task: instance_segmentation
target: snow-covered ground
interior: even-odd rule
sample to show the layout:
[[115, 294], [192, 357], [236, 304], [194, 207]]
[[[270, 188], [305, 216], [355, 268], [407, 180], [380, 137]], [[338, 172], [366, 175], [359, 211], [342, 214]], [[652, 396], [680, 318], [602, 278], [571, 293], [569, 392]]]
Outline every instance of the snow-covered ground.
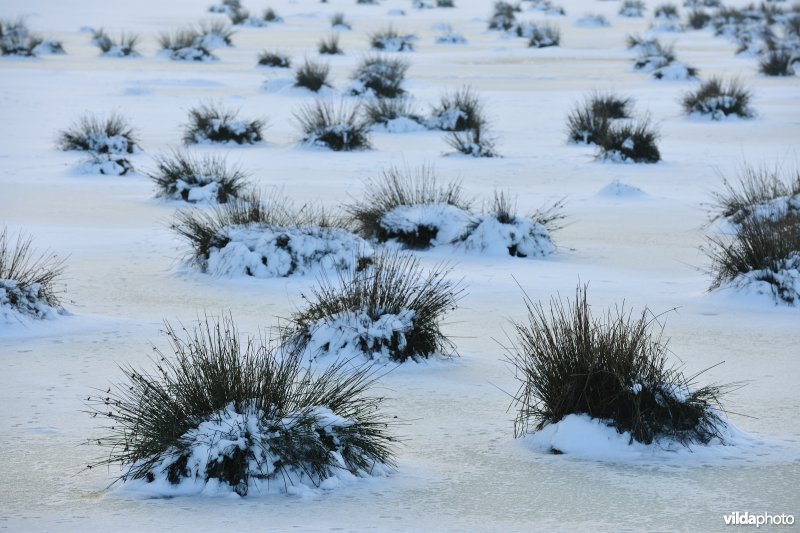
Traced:
[[[411, 530], [550, 531], [722, 530], [724, 514], [738, 511], [800, 514], [800, 393], [800, 311], [754, 293], [709, 292], [708, 258], [698, 249], [715, 227], [709, 225], [712, 194], [742, 163], [799, 165], [800, 85], [797, 79], [759, 76], [755, 58], [735, 56], [736, 45], [708, 30], [657, 35], [704, 78], [714, 74], [737, 75], [753, 90], [756, 118], [715, 121], [683, 115], [678, 99], [698, 81], [659, 81], [632, 69], [634, 54], [625, 48], [625, 35], [648, 30], [654, 0], [643, 18], [618, 17], [619, 2], [563, 0], [566, 17], [524, 11], [519, 17], [547, 20], [561, 28], [561, 46], [528, 50], [525, 40], [486, 30], [493, 1], [456, 0], [457, 9], [413, 9], [408, 0], [386, 0], [376, 5], [356, 5], [355, 0], [245, 0], [253, 14], [272, 6], [285, 22], [238, 29], [233, 47], [214, 50], [220, 60], [185, 64], [158, 55], [158, 33], [217, 17], [195, 0], [121, 2], [6, 0], [0, 6], [0, 18], [25, 17], [32, 30], [63, 42], [66, 55], [0, 59], [0, 225], [32, 234], [35, 247], [67, 255], [67, 317], [0, 323], [0, 530], [25, 531]], [[381, 379], [386, 412], [403, 420], [396, 472], [390, 476], [345, 481], [333, 490], [229, 498], [193, 497], [148, 500], [131, 491], [105, 490], [118, 471], [82, 470], [104, 451], [84, 443], [99, 433], [97, 421], [82, 411], [87, 396], [122, 377], [118, 365], [146, 366], [153, 343], [165, 349], [161, 320], [191, 322], [199, 315], [230, 310], [244, 333], [270, 327], [302, 305], [300, 294], [315, 284], [315, 275], [287, 278], [218, 278], [195, 272], [181, 262], [187, 247], [169, 228], [177, 203], [156, 199], [152, 181], [141, 173], [112, 176], [84, 173], [82, 153], [57, 151], [56, 134], [86, 112], [124, 114], [138, 130], [142, 151], [128, 158], [139, 172], [155, 168], [151, 158], [179, 145], [189, 108], [213, 100], [241, 110], [241, 117], [266, 119], [265, 141], [251, 146], [192, 146], [192, 152], [223, 155], [249, 172], [258, 187], [278, 188], [297, 203], [316, 202], [330, 208], [359, 199], [365, 181], [391, 165], [433, 164], [442, 181], [458, 179], [479, 205], [499, 188], [516, 198], [521, 215], [564, 198], [565, 227], [552, 235], [558, 250], [547, 257], [521, 258], [466, 252], [462, 247], [437, 247], [417, 253], [426, 266], [447, 260], [469, 291], [446, 325], [462, 357], [401, 366]], [[702, 382], [747, 382], [727, 398], [739, 445], [690, 453], [630, 448], [611, 439], [587, 450], [582, 439], [609, 435], [572, 419], [561, 434], [514, 440], [510, 398], [517, 386], [502, 349], [511, 320], [526, 317], [519, 283], [533, 301], [573, 295], [577, 282], [589, 283], [589, 300], [598, 310], [621, 302], [663, 313], [675, 358], [691, 374], [723, 361], [698, 378]], [[369, 47], [368, 35], [391, 24], [399, 33], [416, 35], [405, 87], [424, 113], [446, 92], [469, 84], [483, 97], [502, 158], [453, 157], [441, 131], [374, 132], [372, 150], [340, 153], [302, 146], [293, 112], [314, 98], [308, 90], [266, 90], [265, 83], [292, 75], [255, 66], [258, 51], [281, 48], [299, 65], [304, 57], [317, 58], [317, 42], [329, 34], [332, 13], [341, 11], [354, 29], [340, 32], [344, 55], [329, 57], [334, 88], [325, 96], [336, 100]], [[660, 130], [663, 161], [654, 165], [595, 162], [593, 147], [566, 143], [565, 116], [590, 90], [612, 90], [634, 98], [636, 115], [648, 113]], [[141, 33], [141, 58], [101, 57], [85, 27]], [[545, 438], [577, 441], [574, 454], [554, 455], [543, 452]], [[466, 44], [436, 44], [443, 22], [468, 40]], [[604, 14], [611, 26], [590, 28], [577, 22], [587, 14]]]

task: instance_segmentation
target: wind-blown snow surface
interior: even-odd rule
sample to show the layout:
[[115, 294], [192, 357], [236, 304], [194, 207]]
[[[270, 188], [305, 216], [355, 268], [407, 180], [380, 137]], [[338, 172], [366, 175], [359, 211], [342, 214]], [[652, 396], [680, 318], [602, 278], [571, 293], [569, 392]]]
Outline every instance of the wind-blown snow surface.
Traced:
[[[177, 62], [158, 56], [157, 34], [214, 17], [197, 1], [108, 3], [87, 1], [7, 0], [2, 17], [26, 16], [31, 29], [63, 42], [67, 55], [0, 59], [0, 223], [32, 233], [36, 247], [69, 255], [65, 306], [73, 315], [0, 324], [0, 448], [3, 458], [0, 480], [0, 527], [13, 531], [78, 531], [359, 530], [594, 531], [724, 529], [723, 514], [738, 511], [798, 514], [797, 486], [800, 481], [800, 400], [796, 381], [800, 373], [798, 309], [775, 305], [769, 298], [728, 289], [709, 294], [708, 259], [697, 250], [708, 231], [710, 194], [745, 161], [755, 164], [796, 161], [800, 124], [798, 79], [758, 76], [755, 59], [734, 56], [736, 45], [707, 31], [674, 34], [676, 57], [707, 75], [740, 76], [754, 91], [755, 119], [714, 122], [684, 117], [677, 99], [697, 82], [659, 82], [631, 69], [636, 54], [625, 49], [625, 35], [645, 32], [650, 21], [617, 16], [618, 2], [561, 1], [567, 15], [546, 20], [561, 28], [561, 46], [529, 50], [524, 40], [485, 30], [493, 2], [456, 0], [457, 8], [415, 10], [404, 0], [361, 6], [350, 0], [272, 0], [268, 4], [285, 19], [282, 24], [239, 29], [232, 48], [214, 49], [218, 62]], [[462, 358], [401, 366], [381, 379], [386, 412], [403, 420], [397, 472], [388, 478], [356, 479], [333, 490], [229, 499], [201, 497], [149, 500], [106, 488], [118, 471], [81, 470], [102, 452], [79, 443], [100, 433], [96, 421], [82, 412], [82, 399], [121, 377], [117, 363], [146, 367], [150, 341], [167, 348], [159, 333], [162, 318], [189, 322], [204, 311], [230, 310], [243, 330], [252, 334], [302, 305], [300, 294], [314, 285], [314, 275], [285, 279], [223, 279], [176, 270], [185, 248], [167, 226], [176, 206], [154, 199], [151, 180], [135, 173], [121, 177], [77, 172], [75, 153], [57, 151], [54, 136], [85, 112], [122, 111], [139, 130], [143, 152], [130, 156], [134, 168], [149, 168], [152, 156], [179, 144], [187, 109], [212, 98], [269, 121], [264, 143], [250, 147], [194, 146], [196, 153], [224, 155], [251, 170], [257, 186], [280, 188], [297, 202], [317, 201], [331, 208], [358, 195], [364, 180], [388, 165], [434, 163], [443, 180], [460, 179], [468, 195], [489, 200], [495, 188], [510, 191], [522, 213], [566, 197], [565, 228], [553, 235], [558, 252], [545, 258], [527, 259], [459, 253], [449, 246], [418, 253], [425, 265], [450, 260], [470, 291], [445, 326], [457, 343]], [[680, 308], [664, 317], [672, 350], [692, 373], [724, 361], [698, 378], [702, 382], [748, 382], [728, 398], [730, 420], [753, 440], [735, 453], [665, 455], [652, 461], [632, 456], [600, 461], [545, 454], [512, 437], [513, 413], [506, 410], [516, 385], [495, 339], [505, 342], [509, 319], [525, 319], [517, 279], [533, 300], [572, 294], [578, 281], [589, 283], [590, 300], [598, 310], [622, 301], [659, 312]], [[264, 70], [254, 67], [259, 50], [281, 47], [297, 62], [315, 55], [317, 42], [330, 31], [329, 15], [343, 11], [354, 30], [340, 33], [344, 56], [330, 58], [334, 93], [341, 91], [368, 48], [367, 34], [386, 28], [386, 13], [402, 9], [407, 15], [390, 17], [398, 33], [418, 35], [405, 86], [423, 109], [436, 104], [441, 94], [469, 83], [481, 96], [499, 139], [500, 159], [450, 158], [443, 132], [373, 133], [373, 151], [341, 153], [303, 148], [291, 114], [314, 96], [304, 91], [264, 92]], [[637, 114], [648, 112], [660, 128], [663, 161], [652, 166], [594, 161], [594, 148], [566, 143], [565, 116], [592, 89], [616, 91], [634, 98]], [[142, 58], [100, 58], [82, 26], [102, 26], [115, 36], [123, 30], [142, 34]], [[469, 42], [458, 46], [434, 43], [440, 22], [449, 24]], [[610, 27], [580, 28], [574, 23], [587, 12], [605, 15]], [[597, 192], [617, 182], [642, 191], [616, 187], [614, 195]], [[243, 5], [257, 14], [268, 5], [254, 0]], [[648, 13], [661, 2], [647, 1]]]

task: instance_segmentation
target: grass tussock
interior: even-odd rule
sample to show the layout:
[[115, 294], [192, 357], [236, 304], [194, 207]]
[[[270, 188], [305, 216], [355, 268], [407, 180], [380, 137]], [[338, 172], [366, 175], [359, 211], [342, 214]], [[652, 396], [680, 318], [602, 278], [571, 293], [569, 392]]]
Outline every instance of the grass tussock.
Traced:
[[[463, 292], [462, 286], [448, 277], [449, 269], [441, 265], [427, 271], [423, 269], [415, 256], [396, 252], [384, 252], [362, 260], [350, 270], [339, 274], [337, 278], [323, 277], [305, 300], [307, 305], [290, 317], [286, 335], [292, 348], [308, 353], [312, 357], [360, 353], [371, 359], [382, 357], [395, 362], [424, 359], [436, 354], [452, 356], [456, 348], [441, 330], [441, 322], [446, 313], [454, 309]], [[362, 329], [345, 345], [329, 338], [330, 332], [346, 325], [371, 324], [370, 330]], [[377, 329], [383, 330], [379, 336], [374, 333]]]
[[712, 16], [702, 9], [692, 9], [687, 15], [687, 26], [695, 30], [700, 30], [706, 28], [711, 24]]
[[729, 116], [737, 116], [743, 118], [752, 118], [753, 112], [749, 106], [752, 96], [750, 90], [746, 88], [742, 82], [735, 78], [726, 80], [716, 77], [712, 77], [702, 83], [698, 89], [686, 93], [681, 100], [684, 111], [688, 114], [696, 114], [707, 115], [716, 121]]
[[743, 164], [735, 181], [723, 180], [723, 191], [714, 193], [715, 205], [717, 212], [716, 218], [726, 218], [737, 224], [752, 216], [766, 216], [772, 218], [786, 210], [780, 207], [776, 210], [774, 204], [778, 201], [784, 199], [788, 201], [787, 208], [791, 208], [793, 198], [797, 198], [795, 210], [800, 212], [800, 171], [785, 172], [779, 167], [772, 168], [765, 166], [757, 167]]
[[467, 131], [480, 126], [487, 121], [484, 116], [483, 105], [478, 94], [468, 85], [453, 92], [446, 93], [441, 96], [439, 104], [432, 108], [428, 127], [445, 131]]
[[52, 308], [61, 308], [61, 303], [59, 286], [65, 270], [63, 259], [48, 251], [37, 253], [32, 246], [32, 238], [19, 232], [15, 239], [5, 226], [0, 233], [0, 305], [7, 305], [19, 312], [41, 318], [46, 315], [39, 306], [40, 302]]
[[770, 50], [762, 56], [759, 61], [759, 72], [768, 76], [790, 76], [795, 74], [794, 63], [800, 62], [800, 56], [794, 55], [788, 51], [783, 49]]
[[308, 89], [313, 92], [319, 92], [322, 88], [331, 86], [328, 80], [330, 69], [329, 64], [317, 63], [306, 59], [302, 65], [295, 71], [295, 81], [294, 86]]
[[350, 106], [341, 101], [338, 105], [332, 102], [319, 100], [311, 104], [301, 107], [294, 116], [302, 132], [301, 143], [328, 148], [335, 151], [348, 151], [369, 149], [371, 145], [369, 135], [369, 124], [362, 117], [360, 113], [360, 105]]
[[138, 140], [135, 131], [126, 118], [115, 113], [106, 117], [90, 114], [86, 114], [76, 121], [67, 129], [58, 133], [57, 144], [60, 150], [77, 150], [90, 152], [98, 154], [133, 154], [138, 148]]
[[224, 157], [212, 155], [197, 157], [186, 152], [175, 150], [170, 154], [155, 157], [156, 169], [147, 175], [156, 183], [157, 196], [191, 202], [213, 201], [221, 204], [243, 195], [247, 182], [248, 174], [240, 169], [228, 166]]
[[338, 12], [332, 15], [330, 20], [332, 29], [340, 29], [351, 30], [352, 28], [351, 24], [346, 20], [344, 13]]
[[318, 52], [323, 55], [341, 55], [344, 53], [339, 44], [339, 35], [335, 33], [330, 35], [326, 38], [321, 39], [318, 45]]
[[253, 144], [263, 139], [262, 132], [266, 125], [264, 121], [259, 119], [250, 121], [238, 120], [238, 110], [228, 109], [216, 103], [205, 103], [189, 110], [189, 120], [184, 129], [183, 140], [185, 144], [209, 143], [220, 143]]
[[302, 365], [298, 355], [282, 353], [263, 338], [241, 337], [231, 317], [216, 319], [206, 316], [190, 329], [165, 323], [164, 334], [170, 346], [166, 353], [155, 347], [151, 369], [141, 370], [128, 365], [121, 368], [125, 378], [87, 399], [88, 413], [106, 422], [103, 435], [88, 441], [107, 450], [108, 456], [89, 466], [120, 465], [123, 469], [118, 481], [142, 480], [146, 482], [166, 481], [170, 484], [216, 482], [243, 497], [260, 481], [288, 485], [298, 483], [318, 485], [342, 470], [362, 477], [393, 463], [392, 445], [397, 441], [390, 431], [391, 421], [378, 411], [383, 399], [369, 393], [378, 376], [371, 370], [341, 361], [315, 373]]
[[291, 58], [286, 54], [279, 51], [274, 51], [267, 50], [260, 52], [256, 63], [261, 66], [280, 68], [291, 68]]
[[171, 60], [186, 61], [203, 61], [214, 60], [218, 58], [211, 52], [212, 48], [204, 35], [194, 28], [183, 28], [170, 32], [161, 33], [158, 37], [158, 41], [163, 53], [167, 54]]
[[605, 133], [597, 141], [599, 149], [598, 158], [617, 162], [656, 163], [662, 159], [657, 144], [659, 134], [648, 118], [644, 117], [639, 119], [621, 121], [610, 124]]
[[703, 250], [711, 260], [710, 273], [713, 279], [710, 289], [713, 290], [729, 284], [733, 285], [766, 284], [776, 301], [783, 301], [791, 305], [800, 304], [800, 240], [800, 211], [790, 210], [777, 217], [748, 216], [741, 220], [732, 236], [710, 237]]
[[521, 8], [519, 4], [513, 4], [503, 1], [496, 1], [493, 6], [493, 11], [489, 19], [488, 28], [491, 30], [495, 30], [508, 31], [514, 28], [516, 21], [516, 13], [520, 12]]
[[414, 50], [413, 41], [417, 38], [409, 34], [401, 34], [394, 28], [390, 26], [384, 29], [377, 31], [369, 35], [369, 42], [372, 49], [380, 51], [393, 52], [409, 52]]
[[353, 83], [351, 94], [362, 94], [368, 92], [380, 98], [396, 98], [403, 95], [405, 91], [402, 87], [409, 64], [406, 60], [380, 55], [365, 56], [361, 61], [352, 75]]
[[407, 98], [377, 98], [369, 101], [364, 104], [364, 117], [368, 124], [373, 125], [381, 125], [386, 126], [391, 121], [402, 118], [408, 119], [419, 124], [424, 124], [424, 119], [417, 111], [411, 99]]
[[484, 121], [477, 124], [474, 128], [464, 131], [452, 131], [448, 133], [445, 140], [458, 153], [474, 157], [488, 158], [501, 157], [496, 149], [496, 138], [492, 132], [488, 123]]
[[536, 25], [532, 28], [528, 43], [528, 48], [542, 48], [560, 45], [560, 40], [561, 36], [559, 28], [553, 25], [545, 24], [547, 25]]
[[646, 5], [640, 0], [624, 0], [620, 6], [618, 13], [620, 16], [637, 18], [643, 16], [646, 9]]
[[602, 93], [596, 92], [586, 97], [582, 103], [576, 105], [567, 116], [567, 127], [568, 139], [573, 143], [598, 144], [601, 138], [607, 135], [612, 119], [626, 119], [631, 118], [631, 110], [634, 102], [631, 98], [619, 96], [613, 93]]
[[621, 432], [628, 432], [632, 440], [648, 444], [666, 438], [685, 443], [707, 443], [720, 435], [720, 399], [725, 391], [724, 387], [712, 385], [695, 388], [696, 375], [687, 377], [667, 360], [669, 352], [661, 330], [653, 329], [656, 318], [646, 309], [639, 315], [634, 315], [623, 306], [607, 311], [598, 317], [594, 316], [588, 302], [586, 287], [578, 286], [574, 300], [551, 298], [549, 308], [526, 297], [527, 322], [513, 323], [517, 338], [507, 350], [520, 387], [513, 401], [518, 410], [515, 422], [515, 435], [519, 437], [560, 421], [570, 414], [586, 414], [593, 418], [603, 420]]
[[347, 205], [346, 210], [353, 219], [356, 231], [364, 237], [382, 242], [393, 239], [404, 244], [410, 248], [424, 248], [430, 245], [431, 240], [436, 237], [437, 228], [424, 226], [414, 228], [408, 231], [387, 228], [382, 222], [385, 216], [399, 207], [408, 207], [425, 205], [444, 204], [468, 212], [471, 204], [465, 198], [460, 183], [456, 180], [441, 185], [434, 168], [428, 165], [423, 165], [415, 168], [392, 166], [383, 170], [379, 178], [367, 180], [363, 200]]
[[92, 44], [96, 45], [100, 50], [102, 55], [109, 57], [139, 57], [140, 53], [137, 48], [140, 38], [137, 34], [131, 34], [121, 33], [118, 39], [114, 39], [101, 28], [93, 32]]

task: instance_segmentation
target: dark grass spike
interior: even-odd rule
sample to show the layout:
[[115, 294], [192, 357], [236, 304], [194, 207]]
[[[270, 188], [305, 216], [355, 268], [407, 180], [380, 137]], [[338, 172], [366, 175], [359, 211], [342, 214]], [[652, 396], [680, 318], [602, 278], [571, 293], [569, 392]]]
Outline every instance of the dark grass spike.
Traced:
[[355, 230], [366, 239], [375, 239], [382, 242], [392, 239], [396, 239], [412, 248], [424, 248], [435, 235], [427, 239], [421, 239], [419, 231], [413, 234], [388, 233], [381, 223], [384, 216], [397, 207], [432, 204], [447, 204], [468, 212], [471, 204], [465, 197], [459, 181], [452, 181], [441, 184], [432, 165], [422, 165], [416, 168], [393, 166], [384, 169], [378, 178], [368, 180], [365, 185], [364, 197], [359, 201], [345, 206], [345, 210], [352, 217]]
[[731, 115], [743, 118], [750, 118], [754, 115], [749, 105], [753, 95], [738, 78], [732, 78], [726, 81], [718, 77], [712, 77], [702, 83], [700, 87], [694, 91], [690, 91], [684, 94], [681, 100], [682, 105], [686, 114], [697, 113], [710, 116], [714, 119], [720, 119]]
[[759, 60], [759, 71], [763, 74], [770, 76], [790, 76], [795, 74], [794, 63], [800, 61], [800, 56], [792, 55], [789, 51], [782, 49], [777, 49], [766, 52]]
[[446, 131], [464, 131], [472, 129], [486, 122], [483, 109], [483, 104], [478, 95], [470, 86], [464, 86], [454, 91], [443, 94], [440, 98], [439, 104], [432, 108], [430, 122], [432, 127]]
[[[737, 283], [742, 275], [753, 275], [752, 281], [767, 282], [772, 288], [774, 297], [791, 305], [800, 305], [800, 293], [797, 289], [797, 272], [800, 268], [800, 211], [791, 211], [778, 218], [748, 216], [741, 219], [733, 236], [725, 237], [709, 237], [707, 245], [701, 249], [711, 260], [709, 272], [713, 279], [710, 290], [716, 289], [728, 283]], [[786, 280], [788, 271], [795, 272], [793, 276]]]
[[271, 51], [265, 50], [260, 53], [258, 57], [258, 65], [280, 68], [291, 68], [291, 58], [286, 54], [279, 51]]
[[377, 98], [369, 101], [364, 104], [364, 117], [368, 124], [373, 125], [386, 125], [391, 121], [400, 118], [406, 118], [420, 124], [424, 124], [424, 119], [415, 108], [411, 99], [407, 98]]
[[329, 64], [317, 63], [306, 59], [302, 65], [295, 71], [295, 81], [294, 86], [306, 88], [314, 92], [319, 92], [322, 88], [331, 86], [328, 80], [330, 69]]
[[[723, 191], [714, 193], [714, 206], [717, 212], [713, 219], [728, 218], [736, 224], [740, 223], [746, 218], [753, 216], [757, 208], [773, 202], [778, 199], [785, 198], [800, 197], [800, 170], [785, 173], [778, 165], [773, 168], [765, 166], [757, 167], [745, 164], [740, 167], [736, 181], [723, 180]], [[800, 212], [800, 204], [796, 210]]]
[[339, 55], [343, 54], [343, 52], [339, 45], [339, 35], [335, 33], [325, 38], [321, 39], [318, 45], [318, 53], [325, 55]]
[[661, 155], [656, 143], [660, 135], [650, 121], [649, 116], [634, 120], [629, 120], [611, 123], [606, 130], [604, 135], [598, 138], [597, 143], [599, 150], [598, 158], [623, 162], [646, 163], [655, 163], [661, 160]]
[[344, 13], [338, 12], [332, 15], [330, 21], [333, 29], [344, 29], [348, 30], [353, 29], [351, 25], [345, 18]]
[[360, 91], [370, 91], [379, 98], [396, 98], [403, 95], [405, 91], [402, 87], [409, 65], [407, 61], [382, 55], [371, 55], [362, 59], [351, 77], [358, 84], [353, 90], [354, 94], [360, 94]]
[[126, 118], [116, 113], [113, 113], [106, 117], [90, 114], [86, 114], [76, 121], [67, 129], [58, 133], [57, 144], [60, 150], [78, 150], [99, 153], [124, 153], [133, 154], [138, 148], [138, 138], [135, 131]]
[[200, 105], [189, 110], [189, 119], [184, 129], [183, 140], [185, 144], [193, 144], [206, 142], [219, 143], [233, 142], [237, 144], [253, 144], [259, 142], [263, 139], [262, 131], [266, 125], [264, 121], [259, 119], [250, 121], [238, 120], [238, 110], [225, 108], [219, 103], [209, 102]]
[[157, 189], [157, 196], [188, 201], [195, 201], [192, 193], [193, 189], [216, 184], [215, 202], [222, 204], [243, 195], [249, 175], [237, 167], [229, 167], [224, 157], [212, 155], [201, 157], [196, 157], [185, 151], [173, 150], [171, 154], [155, 157], [156, 171], [146, 174], [155, 182]]
[[337, 105], [332, 102], [319, 100], [311, 104], [302, 107], [293, 115], [302, 132], [301, 142], [311, 145], [326, 147], [335, 151], [348, 151], [369, 149], [371, 145], [369, 135], [369, 124], [361, 117], [359, 105], [351, 106], [341, 102]]
[[349, 271], [338, 273], [336, 278], [322, 277], [308, 297], [304, 297], [307, 305], [289, 318], [284, 337], [294, 350], [306, 350], [317, 323], [365, 315], [375, 323], [384, 315], [402, 315], [411, 311], [413, 315], [409, 329], [393, 332], [392, 338], [379, 340], [365, 337], [361, 339], [363, 352], [371, 360], [377, 352], [388, 351], [390, 360], [401, 363], [406, 361], [424, 359], [436, 354], [451, 356], [456, 354], [454, 343], [441, 331], [441, 322], [447, 312], [453, 310], [464, 291], [462, 284], [449, 278], [450, 268], [440, 263], [428, 271], [422, 268], [418, 259], [413, 254], [387, 251], [362, 260]]
[[[393, 447], [397, 440], [391, 433], [392, 421], [378, 410], [385, 399], [370, 393], [379, 376], [374, 369], [355, 367], [351, 361], [339, 361], [320, 371], [310, 371], [295, 353], [284, 353], [262, 337], [242, 337], [229, 314], [218, 318], [205, 316], [193, 327], [175, 327], [165, 321], [164, 334], [170, 346], [165, 352], [155, 346], [150, 369], [141, 370], [129, 365], [120, 366], [125, 378], [87, 398], [87, 413], [104, 421], [101, 435], [86, 442], [103, 448], [108, 453], [89, 467], [119, 465], [124, 469], [116, 481], [142, 480], [146, 481], [193, 482], [196, 474], [202, 482], [217, 481], [243, 497], [255, 481], [290, 483], [303, 474], [316, 486], [342, 469], [359, 476], [369, 474], [378, 464], [393, 467]], [[217, 457], [194, 455], [193, 444], [213, 447], [215, 437], [196, 433], [203, 422], [231, 423], [231, 436], [243, 445], [225, 448]], [[235, 427], [235, 420], [252, 419], [251, 431]], [[204, 464], [204, 469], [191, 463], [192, 457]], [[331, 419], [344, 419], [346, 423], [331, 423]]]
[[693, 443], [705, 444], [721, 436], [720, 400], [729, 387], [714, 385], [695, 387], [694, 376], [688, 377], [668, 361], [669, 351], [661, 329], [654, 328], [658, 320], [647, 308], [639, 315], [634, 315], [622, 305], [595, 317], [589, 305], [586, 286], [579, 285], [574, 300], [553, 297], [547, 309], [541, 302], [535, 304], [526, 294], [527, 321], [512, 322], [516, 335], [508, 349], [507, 359], [513, 366], [520, 385], [512, 403], [517, 409], [515, 436], [520, 437], [560, 421], [569, 414], [585, 414], [608, 423], [621, 432], [628, 432], [633, 440], [648, 444], [665, 437], [687, 445]]
[[[33, 242], [31, 237], [20, 232], [13, 238], [7, 227], [3, 227], [0, 237], [0, 288], [5, 289], [5, 295], [12, 307], [23, 302], [16, 302], [16, 295], [33, 291], [35, 298], [44, 302], [52, 308], [61, 308], [60, 295], [63, 291], [60, 287], [65, 269], [64, 260], [48, 250], [37, 254], [32, 247]], [[6, 283], [13, 282], [13, 287]]]

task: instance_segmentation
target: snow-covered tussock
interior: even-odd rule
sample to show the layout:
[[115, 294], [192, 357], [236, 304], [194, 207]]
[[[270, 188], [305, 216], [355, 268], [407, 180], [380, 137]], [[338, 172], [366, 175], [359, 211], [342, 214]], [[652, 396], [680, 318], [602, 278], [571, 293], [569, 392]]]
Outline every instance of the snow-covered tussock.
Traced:
[[362, 239], [343, 229], [314, 226], [279, 227], [268, 225], [250, 225], [229, 227], [222, 230], [217, 237], [221, 245], [211, 248], [202, 266], [203, 270], [212, 275], [229, 277], [246, 275], [261, 278], [284, 277], [292, 275], [303, 275], [319, 268], [342, 270], [351, 268], [358, 255], [371, 253], [371, 247]]
[[493, 215], [483, 215], [478, 223], [469, 233], [463, 241], [463, 245], [466, 249], [494, 255], [510, 255], [516, 257], [542, 257], [552, 254], [555, 250], [555, 246], [549, 233], [545, 226], [534, 220], [526, 217], [515, 217], [510, 221], [502, 221]]
[[16, 280], [0, 279], [0, 321], [11, 322], [25, 316], [39, 319], [54, 318], [61, 310], [48, 305], [40, 296], [41, 285], [35, 283], [31, 284], [20, 285]]

